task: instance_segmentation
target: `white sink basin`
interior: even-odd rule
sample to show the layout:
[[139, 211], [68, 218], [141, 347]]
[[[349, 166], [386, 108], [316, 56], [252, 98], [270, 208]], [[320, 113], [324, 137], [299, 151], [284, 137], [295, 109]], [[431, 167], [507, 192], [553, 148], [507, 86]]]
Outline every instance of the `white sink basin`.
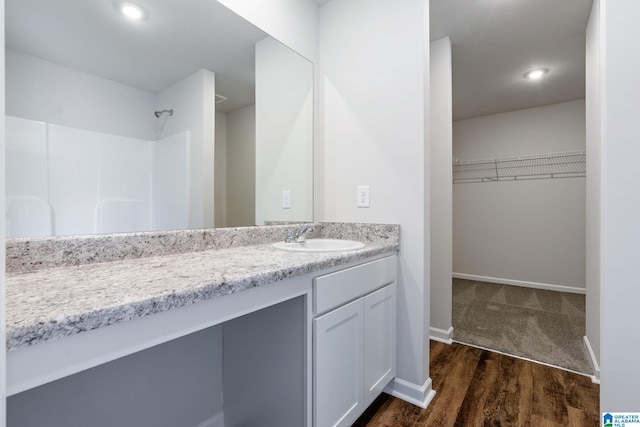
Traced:
[[365, 247], [364, 243], [350, 240], [330, 239], [310, 239], [300, 243], [277, 242], [273, 244], [273, 247], [281, 250], [299, 252], [331, 252], [356, 250]]

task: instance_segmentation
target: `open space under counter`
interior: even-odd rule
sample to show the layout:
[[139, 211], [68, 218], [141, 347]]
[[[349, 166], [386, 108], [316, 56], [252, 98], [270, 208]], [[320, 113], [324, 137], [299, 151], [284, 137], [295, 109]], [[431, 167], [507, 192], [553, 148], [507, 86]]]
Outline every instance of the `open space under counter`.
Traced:
[[[323, 253], [295, 253], [280, 251], [267, 244], [254, 245], [39, 270], [27, 273], [10, 273], [7, 277], [7, 322], [9, 419], [25, 419], [21, 425], [34, 420], [22, 417], [37, 400], [41, 414], [51, 412], [69, 427], [74, 425], [64, 414], [73, 412], [80, 419], [93, 416], [82, 402], [99, 400], [112, 409], [109, 422], [119, 422], [112, 415], [119, 412], [128, 425], [179, 425], [167, 418], [166, 405], [172, 405], [181, 425], [206, 426], [241, 425], [252, 419], [299, 420], [290, 425], [311, 425], [311, 395], [313, 291], [313, 278], [396, 254], [398, 247], [396, 240], [388, 242], [367, 242], [364, 248], [349, 252]], [[257, 406], [249, 410], [248, 401]]]

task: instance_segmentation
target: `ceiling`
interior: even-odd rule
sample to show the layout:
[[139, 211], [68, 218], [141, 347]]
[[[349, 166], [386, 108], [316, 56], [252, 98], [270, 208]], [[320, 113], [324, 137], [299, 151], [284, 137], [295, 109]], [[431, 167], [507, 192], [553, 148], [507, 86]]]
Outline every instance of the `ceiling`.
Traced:
[[[131, 23], [121, 18], [111, 0], [6, 0], [6, 47], [152, 92], [161, 90], [201, 68], [216, 71], [216, 92], [230, 99], [218, 105], [218, 110], [228, 112], [254, 102], [254, 44], [267, 35], [215, 1], [187, 0], [137, 0], [149, 15], [143, 22]], [[584, 98], [585, 72], [585, 31], [592, 0], [430, 0], [430, 40], [450, 36], [452, 45], [453, 89], [453, 116], [456, 120]], [[539, 82], [522, 79], [523, 72], [538, 67], [550, 68], [549, 74]], [[329, 0], [314, 0], [321, 6]]]
[[[430, 36], [431, 42], [449, 35], [452, 45], [453, 102], [453, 118], [457, 120], [585, 98], [585, 33], [592, 0], [430, 0]], [[522, 78], [525, 72], [537, 68], [549, 68], [549, 73], [543, 79], [535, 81]]]
[[5, 0], [6, 48], [18, 51], [153, 93], [160, 91], [202, 68], [216, 72], [216, 92], [230, 99], [217, 105], [219, 111], [228, 112], [254, 103], [255, 43], [267, 37], [265, 33], [215, 1], [187, 0], [135, 0], [147, 13], [147, 17], [141, 22], [129, 22], [117, 11], [117, 3], [112, 0]]

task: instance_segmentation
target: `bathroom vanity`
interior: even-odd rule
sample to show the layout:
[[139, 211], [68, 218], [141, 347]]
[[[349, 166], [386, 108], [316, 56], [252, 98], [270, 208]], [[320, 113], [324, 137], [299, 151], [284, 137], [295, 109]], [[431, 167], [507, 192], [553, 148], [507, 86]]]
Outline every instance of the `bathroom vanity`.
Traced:
[[399, 230], [397, 226], [354, 224], [315, 223], [310, 238], [336, 238], [363, 241], [364, 247], [350, 251], [324, 252], [287, 252], [272, 247], [287, 226], [252, 227], [220, 230], [199, 230], [74, 238], [35, 239], [10, 241], [7, 254], [8, 425], [123, 426], [229, 426], [252, 425], [302, 426], [350, 425], [395, 376], [396, 257]]

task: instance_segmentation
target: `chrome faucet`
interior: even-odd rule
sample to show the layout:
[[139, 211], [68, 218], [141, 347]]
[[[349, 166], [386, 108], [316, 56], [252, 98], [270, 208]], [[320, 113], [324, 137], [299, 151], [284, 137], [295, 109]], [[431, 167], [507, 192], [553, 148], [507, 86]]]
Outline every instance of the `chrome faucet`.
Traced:
[[290, 243], [301, 243], [305, 241], [306, 237], [306, 233], [313, 231], [312, 227], [307, 226], [303, 226], [296, 230], [288, 229], [284, 231], [285, 237], [285, 242]]

